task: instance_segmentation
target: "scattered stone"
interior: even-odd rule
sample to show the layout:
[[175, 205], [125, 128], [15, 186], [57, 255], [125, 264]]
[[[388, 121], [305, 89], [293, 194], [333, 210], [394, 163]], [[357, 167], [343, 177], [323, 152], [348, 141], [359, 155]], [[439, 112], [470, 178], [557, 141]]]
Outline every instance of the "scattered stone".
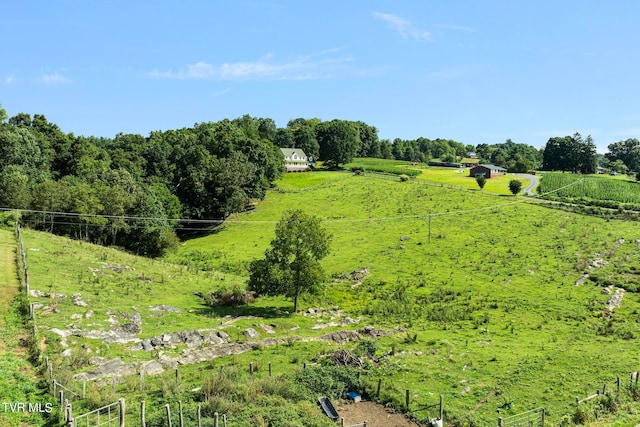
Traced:
[[181, 311], [180, 309], [166, 305], [161, 304], [150, 308], [150, 310], [155, 311], [171, 312], [180, 313]]
[[107, 360], [105, 358], [95, 356], [97, 357], [92, 357], [89, 361], [90, 364], [93, 365], [100, 365], [106, 363]]
[[401, 236], [400, 239], [400, 241], [406, 241], [410, 240], [410, 238], [405, 236]]
[[115, 326], [119, 326], [120, 324], [119, 320], [114, 316], [116, 315], [111, 314], [109, 318], [106, 321], [111, 324]]
[[72, 295], [72, 297], [73, 303], [78, 306], [82, 306], [83, 307], [87, 306], [87, 303], [84, 301], [83, 300], [80, 293], [76, 293]]
[[256, 330], [252, 328], [247, 328], [244, 332], [243, 330], [243, 335], [251, 339], [256, 339], [260, 337], [260, 336]]
[[355, 270], [348, 274], [344, 274], [340, 276], [340, 279], [349, 279], [355, 281], [361, 281], [365, 279], [369, 274], [369, 270], [367, 266], [365, 266]]
[[35, 297], [46, 297], [47, 295], [45, 292], [34, 289], [30, 289], [29, 294], [30, 296]]
[[141, 325], [142, 323], [142, 318], [140, 314], [138, 313], [134, 313], [127, 315], [127, 318], [133, 323], [137, 325]]
[[601, 294], [604, 294], [609, 295], [613, 293], [613, 286], [609, 286], [602, 289]]
[[467, 393], [471, 391], [471, 387], [469, 386], [465, 386], [462, 391], [463, 393]]
[[275, 334], [276, 332], [269, 326], [262, 324], [258, 325], [268, 334]]
[[620, 306], [624, 297], [624, 289], [618, 288], [616, 288], [614, 294], [608, 299], [607, 304], [609, 311], [613, 311]]
[[300, 329], [301, 328], [297, 325], [293, 327], [288, 330], [293, 331]]
[[104, 263], [101, 263], [103, 267], [101, 268], [105, 269], [120, 273], [123, 271], [134, 270], [134, 269], [126, 265], [122, 264], [115, 264], [103, 262]]
[[79, 314], [72, 314], [70, 317], [70, 318], [75, 320], [78, 319], [82, 319], [83, 317], [83, 315]]
[[140, 372], [144, 372], [147, 375], [155, 375], [160, 374], [164, 372], [162, 365], [158, 362], [154, 360], [151, 361], [142, 363], [140, 366]]
[[122, 325], [120, 329], [125, 332], [131, 334], [139, 334], [141, 331], [140, 325], [136, 323], [127, 323]]
[[91, 310], [90, 310], [85, 313], [85, 318], [92, 318], [94, 316], [94, 312]]
[[56, 299], [65, 299], [67, 295], [60, 293], [54, 293], [56, 292], [49, 293], [41, 291], [34, 289], [30, 289], [29, 294], [30, 296], [35, 297], [46, 297]]
[[73, 351], [70, 349], [66, 349], [60, 354], [64, 357], [71, 357], [73, 355]]
[[360, 334], [356, 331], [337, 331], [318, 337], [318, 339], [328, 341], [333, 341], [339, 344], [343, 344], [347, 342], [357, 340], [361, 338]]
[[581, 278], [576, 281], [575, 284], [576, 286], [580, 286], [581, 285], [590, 277], [589, 274], [584, 274]]

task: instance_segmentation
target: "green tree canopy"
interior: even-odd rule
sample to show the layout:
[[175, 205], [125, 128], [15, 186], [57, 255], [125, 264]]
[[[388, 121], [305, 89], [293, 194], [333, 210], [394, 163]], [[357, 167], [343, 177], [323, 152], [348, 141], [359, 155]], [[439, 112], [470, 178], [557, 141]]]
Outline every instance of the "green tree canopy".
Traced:
[[521, 181], [516, 179], [512, 179], [509, 183], [509, 188], [511, 192], [513, 195], [517, 195], [520, 191], [522, 187], [522, 183]]
[[319, 159], [323, 161], [330, 167], [336, 167], [341, 163], [347, 163], [351, 161], [357, 152], [358, 148], [360, 144], [358, 127], [354, 123], [343, 120], [336, 120], [328, 122], [322, 122], [316, 126], [317, 139], [320, 146], [319, 155]]
[[249, 289], [259, 295], [284, 295], [293, 299], [295, 312], [298, 307], [298, 297], [305, 293], [313, 294], [317, 293], [323, 280], [324, 274], [319, 262], [323, 258], [329, 253], [331, 235], [322, 227], [319, 219], [300, 210], [286, 211], [276, 226], [275, 237], [271, 243], [271, 247], [265, 253], [265, 258], [252, 261], [249, 268], [250, 276], [248, 283]]

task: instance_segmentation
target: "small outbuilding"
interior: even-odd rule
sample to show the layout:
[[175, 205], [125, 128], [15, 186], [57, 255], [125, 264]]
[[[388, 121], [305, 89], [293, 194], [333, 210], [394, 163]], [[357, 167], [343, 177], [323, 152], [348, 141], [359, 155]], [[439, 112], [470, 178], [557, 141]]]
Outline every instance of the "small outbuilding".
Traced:
[[487, 179], [492, 177], [506, 174], [507, 170], [504, 168], [495, 165], [487, 164], [480, 164], [470, 169], [470, 176], [473, 177], [483, 176]]

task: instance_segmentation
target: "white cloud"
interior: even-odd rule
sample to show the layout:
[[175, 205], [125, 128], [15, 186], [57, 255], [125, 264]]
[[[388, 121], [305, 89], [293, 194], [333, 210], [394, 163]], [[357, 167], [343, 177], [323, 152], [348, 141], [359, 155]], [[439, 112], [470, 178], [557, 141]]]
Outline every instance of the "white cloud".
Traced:
[[46, 84], [65, 84], [73, 82], [71, 80], [64, 77], [58, 73], [54, 73], [52, 74], [46, 74], [41, 77], [40, 80]]
[[392, 29], [399, 33], [404, 39], [410, 38], [416, 41], [433, 41], [433, 38], [430, 32], [417, 28], [409, 21], [401, 17], [391, 14], [377, 12], [373, 12], [372, 15], [376, 18], [384, 21], [388, 23]]
[[304, 56], [299, 56], [286, 61], [279, 61], [270, 53], [255, 61], [225, 63], [217, 65], [201, 61], [194, 64], [189, 64], [178, 70], [159, 71], [155, 70], [145, 74], [149, 77], [171, 79], [201, 79], [224, 80], [257, 80], [261, 79], [272, 80], [295, 80], [324, 79], [333, 77], [346, 64], [353, 60], [348, 56], [334, 57], [328, 56], [342, 49], [332, 49], [326, 51]]
[[226, 88], [226, 89], [216, 92], [211, 95], [216, 96], [218, 96], [223, 95], [227, 93], [231, 92], [232, 89], [230, 88]]

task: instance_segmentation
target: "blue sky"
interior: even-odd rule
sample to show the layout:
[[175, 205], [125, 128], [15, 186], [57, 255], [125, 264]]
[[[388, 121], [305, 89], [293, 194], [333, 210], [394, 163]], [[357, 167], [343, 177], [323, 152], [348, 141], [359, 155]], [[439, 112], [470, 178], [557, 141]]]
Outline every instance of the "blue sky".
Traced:
[[508, 139], [542, 148], [549, 137], [579, 133], [592, 135], [601, 153], [610, 143], [632, 137], [640, 138], [640, 33], [638, 1], [541, 0], [495, 1], [374, 1], [357, 0], [289, 1], [211, 1], [24, 0], [4, 2], [0, 16], [0, 37], [3, 42], [0, 64], [0, 103], [10, 116], [22, 112], [43, 114], [67, 133], [112, 137], [118, 132], [148, 134], [152, 131], [189, 127], [196, 123], [248, 115], [273, 118], [280, 127], [294, 117], [361, 120], [377, 127], [381, 138], [450, 138], [467, 144], [498, 143]]

